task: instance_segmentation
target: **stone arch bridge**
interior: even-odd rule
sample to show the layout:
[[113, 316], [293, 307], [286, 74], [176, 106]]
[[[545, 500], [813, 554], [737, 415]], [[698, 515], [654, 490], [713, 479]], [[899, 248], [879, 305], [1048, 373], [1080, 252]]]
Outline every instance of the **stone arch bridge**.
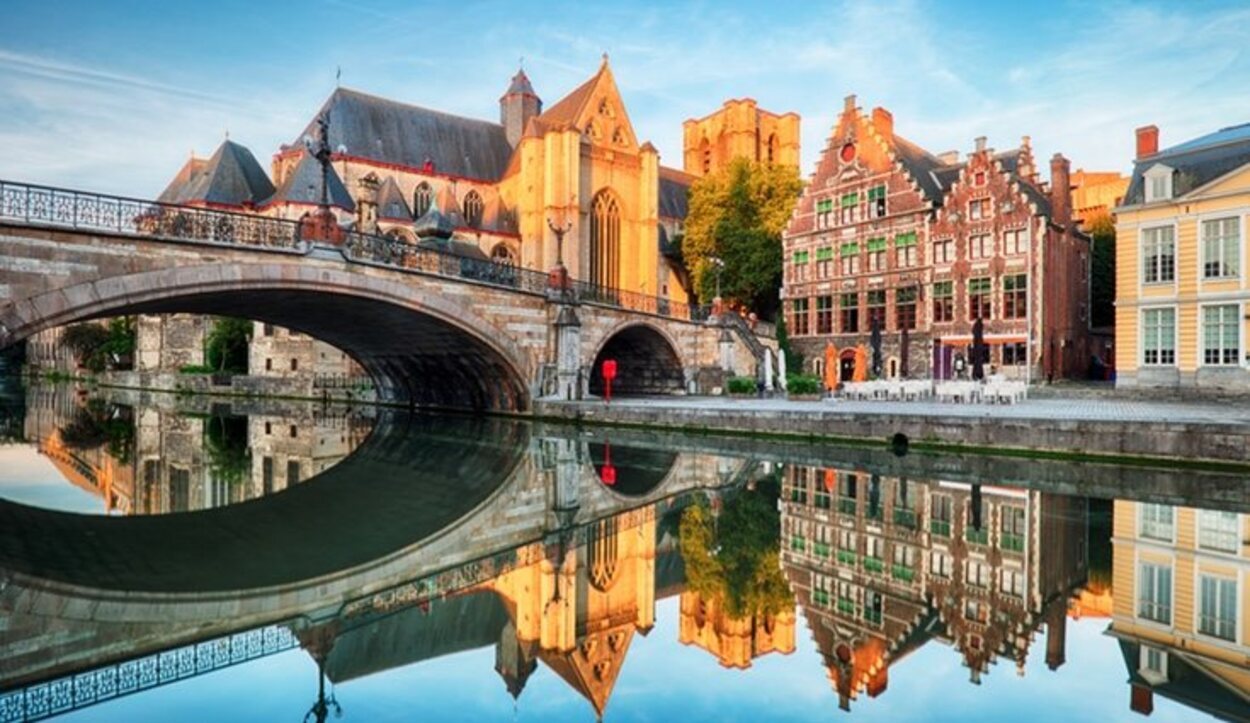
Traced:
[[525, 412], [536, 398], [580, 399], [599, 391], [599, 370], [605, 358], [618, 359], [617, 393], [686, 393], [717, 385], [726, 373], [755, 374], [765, 346], [735, 315], [712, 316], [705, 309], [450, 253], [440, 248], [352, 232], [335, 233], [334, 242], [318, 242], [305, 223], [0, 181], [0, 349], [13, 345], [44, 329], [94, 318], [142, 313], [201, 313], [241, 317], [291, 328], [331, 343], [354, 357], [373, 378], [383, 400], [433, 406]]

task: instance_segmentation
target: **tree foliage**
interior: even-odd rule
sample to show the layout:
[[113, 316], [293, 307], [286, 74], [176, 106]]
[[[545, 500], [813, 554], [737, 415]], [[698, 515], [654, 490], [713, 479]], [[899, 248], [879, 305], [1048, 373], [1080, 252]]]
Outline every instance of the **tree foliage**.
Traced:
[[248, 479], [251, 472], [251, 454], [248, 437], [248, 419], [244, 417], [213, 416], [206, 421], [204, 437], [209, 466], [214, 478], [231, 485], [239, 484]]
[[218, 317], [214, 322], [206, 338], [205, 345], [206, 361], [208, 366], [221, 372], [244, 374], [248, 373], [248, 355], [252, 322], [247, 320], [230, 317]]
[[91, 322], [74, 325], [65, 329], [61, 337], [61, 345], [72, 352], [80, 365], [96, 373], [112, 368], [119, 368], [128, 364], [134, 353], [136, 342], [136, 336], [133, 317], [117, 317], [110, 320], [106, 326]]
[[1095, 327], [1110, 326], [1114, 324], [1115, 278], [1116, 274], [1115, 231], [1114, 223], [1110, 215], [1100, 215], [1090, 224], [1091, 247], [1091, 325]]
[[689, 587], [704, 596], [724, 599], [725, 609], [732, 616], [763, 616], [774, 615], [793, 605], [793, 597], [781, 572], [779, 561], [780, 521], [777, 506], [779, 486], [774, 477], [759, 481], [754, 490], [743, 490], [725, 503], [719, 516], [714, 519], [705, 504], [697, 504], [684, 511], [680, 527], [680, 545]]
[[730, 306], [751, 309], [764, 318], [773, 318], [778, 308], [782, 269], [781, 233], [789, 219], [802, 187], [797, 168], [736, 159], [724, 168], [694, 182], [690, 191], [689, 207], [682, 244], [682, 254], [693, 276], [699, 299], [709, 300], [716, 295], [716, 268], [710, 259], [719, 258], [725, 263], [721, 273], [721, 296]]

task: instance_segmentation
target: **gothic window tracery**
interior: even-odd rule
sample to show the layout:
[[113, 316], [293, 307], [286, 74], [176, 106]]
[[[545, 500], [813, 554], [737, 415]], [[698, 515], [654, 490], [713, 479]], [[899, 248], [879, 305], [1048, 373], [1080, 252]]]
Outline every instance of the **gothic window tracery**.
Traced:
[[481, 226], [484, 204], [480, 194], [475, 190], [470, 190], [464, 199], [462, 212], [466, 225], [473, 227]]
[[619, 280], [620, 258], [620, 236], [621, 216], [619, 203], [615, 195], [608, 189], [603, 189], [592, 199], [590, 238], [590, 279], [597, 285], [608, 288], [617, 288]]
[[433, 199], [433, 189], [428, 183], [423, 181], [417, 187], [414, 192], [413, 210], [416, 218], [424, 216], [431, 206]]

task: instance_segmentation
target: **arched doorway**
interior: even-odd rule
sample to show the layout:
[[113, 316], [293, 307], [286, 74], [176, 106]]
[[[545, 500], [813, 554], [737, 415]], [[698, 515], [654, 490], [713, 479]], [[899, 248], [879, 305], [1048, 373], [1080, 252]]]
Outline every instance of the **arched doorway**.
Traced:
[[855, 358], [856, 352], [854, 348], [847, 348], [842, 351], [839, 357], [839, 370], [840, 374], [839, 378], [844, 382], [852, 381], [855, 367]]
[[615, 195], [608, 189], [603, 189], [594, 197], [591, 208], [589, 278], [595, 284], [601, 287], [616, 289], [619, 285], [620, 253], [620, 236], [621, 218], [620, 205]]
[[611, 358], [617, 362], [617, 375], [612, 384], [613, 396], [630, 396], [679, 394], [684, 391], [682, 364], [674, 348], [660, 332], [648, 325], [640, 324], [624, 328], [616, 333], [604, 344], [595, 359], [589, 384], [590, 394], [604, 395], [603, 362]]

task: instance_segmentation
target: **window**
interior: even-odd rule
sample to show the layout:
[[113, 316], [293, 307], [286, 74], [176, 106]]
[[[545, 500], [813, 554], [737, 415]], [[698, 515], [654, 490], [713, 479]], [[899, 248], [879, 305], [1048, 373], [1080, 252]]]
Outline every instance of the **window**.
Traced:
[[1025, 342], [1005, 343], [1002, 348], [1002, 362], [1004, 366], [1017, 366], [1027, 364], [1027, 347]]
[[301, 476], [300, 464], [298, 460], [289, 460], [287, 464], [287, 478], [286, 482], [288, 487], [292, 486], [300, 482]]
[[1003, 277], [1003, 293], [1004, 311], [1003, 318], [1008, 319], [1018, 319], [1025, 318], [1027, 311], [1027, 274], [1014, 274]]
[[917, 316], [916, 312], [917, 292], [916, 287], [897, 289], [896, 294], [896, 325], [899, 330], [912, 330], [916, 329]]
[[1237, 616], [1236, 607], [1236, 581], [1232, 579], [1216, 577], [1204, 574], [1200, 576], [1199, 603], [1199, 633], [1227, 640], [1235, 640]]
[[267, 495], [273, 492], [273, 486], [274, 474], [273, 465], [274, 461], [272, 457], [267, 456], [262, 458], [262, 493]]
[[817, 228], [825, 229], [831, 226], [834, 203], [833, 198], [825, 198], [816, 201], [816, 212]]
[[1174, 230], [1171, 226], [1144, 229], [1142, 235], [1143, 283], [1173, 283], [1175, 276], [1175, 251]]
[[1171, 625], [1172, 567], [1142, 561], [1139, 566], [1138, 611], [1139, 617], [1159, 623]]
[[1234, 553], [1238, 551], [1241, 545], [1238, 513], [1218, 510], [1198, 510], [1198, 546], [1203, 549]]
[[289, 434], [290, 438], [298, 438], [298, 427], [295, 425], [289, 425]]
[[272, 358], [266, 358], [265, 363], [265, 367], [266, 371], [272, 371], [273, 367]]
[[879, 238], [875, 238], [867, 240], [868, 269], [871, 271], [882, 271], [886, 270], [886, 239], [883, 237]]
[[1236, 304], [1202, 307], [1203, 365], [1235, 365], [1239, 363], [1240, 351], [1239, 333], [1241, 322], [1240, 306]]
[[843, 276], [847, 276], [856, 274], [860, 272], [859, 251], [859, 247], [858, 243], [851, 242], [842, 244], [839, 251], [841, 262], [841, 272]]
[[982, 198], [980, 199], [974, 199], [969, 202], [969, 219], [974, 221], [989, 218], [991, 214], [990, 198]]
[[975, 560], [969, 560], [966, 564], [966, 583], [972, 586], [982, 588], [988, 588], [991, 580], [991, 570], [989, 565]]
[[858, 322], [859, 318], [858, 309], [859, 303], [858, 294], [854, 293], [843, 293], [840, 298], [840, 331], [843, 333], [853, 333], [858, 332], [859, 328]]
[[1140, 508], [1139, 535], [1144, 538], [1168, 542], [1172, 542], [1174, 527], [1174, 508], [1168, 505], [1141, 503]]
[[298, 371], [298, 359], [293, 357], [290, 361], [290, 371]]
[[1145, 172], [1144, 176], [1145, 186], [1145, 202], [1150, 202], [1170, 199], [1172, 195], [1172, 169], [1162, 165], [1155, 165]]
[[428, 183], [423, 181], [417, 187], [414, 192], [414, 198], [413, 207], [416, 218], [420, 218], [428, 212], [432, 204], [433, 198], [433, 189]]
[[798, 281], [803, 281], [808, 279], [807, 267], [810, 259], [810, 252], [806, 250], [794, 252], [792, 257], [793, 263], [793, 280]]
[[1174, 308], [1142, 309], [1143, 347], [1143, 363], [1147, 365], [1175, 365], [1175, 319], [1176, 313]]
[[992, 286], [990, 277], [971, 278], [968, 282], [969, 308], [969, 320], [988, 319], [992, 318]]
[[833, 334], [833, 297], [830, 295], [816, 297], [816, 334]]
[[595, 194], [591, 204], [590, 253], [590, 281], [603, 288], [617, 288], [619, 284], [620, 260], [620, 237], [621, 219], [620, 207], [615, 194], [606, 189]]
[[952, 567], [952, 561], [950, 556], [940, 551], [935, 550], [930, 552], [930, 574], [939, 578], [950, 578]]
[[937, 323], [950, 322], [954, 320], [954, 293], [952, 280], [942, 282], [935, 282], [933, 288], [933, 321]]
[[1009, 255], [1018, 255], [1027, 252], [1027, 238], [1024, 230], [1017, 229], [1005, 231], [1003, 235], [1004, 239], [1004, 254]]
[[1142, 646], [1140, 650], [1139, 665], [1139, 672], [1145, 680], [1153, 685], [1157, 685], [1167, 681], [1168, 677], [1167, 670], [1167, 653], [1157, 648], [1146, 646]]
[[986, 175], [984, 171], [979, 171], [974, 174], [974, 186], [984, 186], [986, 182]]
[[832, 274], [834, 251], [832, 246], [821, 247], [816, 250], [817, 272], [819, 278], [829, 278]]
[[792, 312], [791, 328], [794, 335], [805, 335], [809, 334], [808, 298], [804, 298], [791, 300]]
[[885, 290], [871, 290], [867, 292], [868, 321], [870, 329], [875, 324], [878, 328], [884, 330], [886, 326], [886, 297]]
[[969, 258], [974, 259], [978, 259], [989, 258], [993, 256], [993, 248], [992, 237], [988, 234], [972, 235], [969, 240]]
[[481, 197], [476, 190], [470, 190], [466, 196], [463, 203], [463, 215], [466, 225], [473, 227], [477, 227], [481, 225], [484, 204]]
[[841, 213], [840, 220], [841, 224], [845, 225], [854, 223], [858, 221], [859, 196], [858, 193], [844, 194], [841, 198]]
[[916, 266], [918, 262], [917, 245], [917, 236], [916, 232], [909, 232], [895, 236], [896, 258], [896, 263], [898, 268], [908, 268]]
[[1025, 524], [1026, 514], [1024, 508], [1011, 506], [1004, 506], [1000, 514], [1000, 548], [1006, 551], [1023, 552], [1026, 533]]
[[1000, 580], [1000, 588], [1004, 593], [1018, 598], [1022, 598], [1024, 594], [1024, 577], [1021, 571], [1016, 570], [1005, 569], [1001, 571]]
[[886, 216], [886, 186], [882, 184], [868, 189], [868, 210], [870, 218], [880, 218]]
[[1203, 278], [1209, 279], [1224, 278], [1237, 278], [1240, 274], [1239, 248], [1240, 244], [1238, 221], [1236, 217], [1203, 221], [1201, 225], [1202, 231], [1202, 258]]
[[934, 242], [934, 264], [945, 264], [954, 262], [954, 243], [952, 239], [945, 239]]

